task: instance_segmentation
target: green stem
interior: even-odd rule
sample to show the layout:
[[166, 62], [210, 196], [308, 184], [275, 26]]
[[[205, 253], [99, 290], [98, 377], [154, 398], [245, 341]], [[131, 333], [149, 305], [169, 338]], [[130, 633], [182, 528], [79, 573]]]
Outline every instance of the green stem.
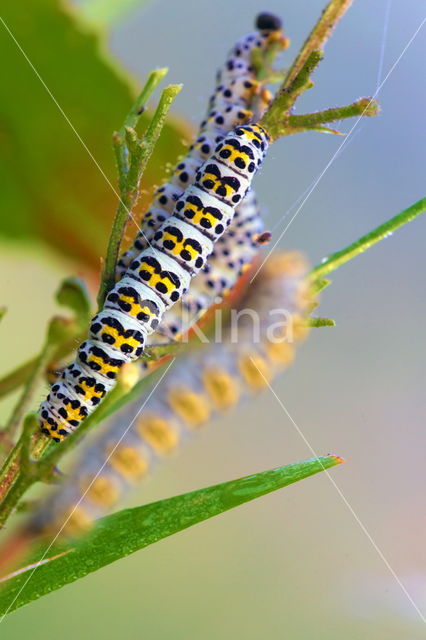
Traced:
[[313, 86], [311, 79], [311, 75], [319, 63], [322, 59], [322, 51], [313, 51], [308, 58], [296, 77], [288, 88], [279, 90], [259, 123], [266, 129], [273, 140], [279, 137], [282, 127], [282, 121], [289, 112], [301, 94]]
[[[36, 482], [37, 478], [33, 473], [29, 473], [28, 469], [23, 470], [26, 465], [22, 465], [22, 457], [26, 450], [26, 444], [25, 440], [29, 434], [22, 434], [15, 446], [10, 453], [0, 473], [0, 529], [2, 528], [22, 496], [29, 487]], [[51, 439], [40, 432], [35, 432], [32, 437], [31, 455], [33, 460], [38, 460], [44, 453], [52, 443]]]
[[289, 128], [302, 129], [312, 128], [321, 124], [330, 123], [338, 120], [350, 118], [358, 116], [376, 116], [379, 112], [379, 107], [377, 102], [371, 98], [361, 98], [352, 104], [328, 109], [312, 113], [300, 115], [290, 115], [287, 119], [286, 124]]
[[[13, 371], [0, 380], [0, 398], [5, 396], [21, 386], [29, 378], [37, 364], [41, 353], [18, 367]], [[53, 351], [50, 362], [47, 363], [47, 367], [53, 362], [60, 361], [75, 349], [75, 346], [84, 340], [86, 336], [86, 330], [83, 334], [79, 329], [73, 336], [65, 341]]]
[[[114, 144], [118, 160], [119, 180], [121, 192], [121, 197], [113, 223], [108, 245], [102, 277], [98, 295], [98, 307], [102, 308], [107, 294], [115, 283], [116, 264], [119, 254], [122, 239], [127, 221], [132, 209], [136, 203], [138, 196], [140, 180], [162, 129], [167, 114], [174, 99], [181, 89], [181, 85], [171, 85], [163, 90], [159, 103], [144, 137], [141, 141], [137, 140], [135, 133], [133, 150], [124, 144], [123, 137], [120, 133], [114, 136]], [[132, 109], [125, 122], [122, 129], [127, 140], [134, 129], [130, 124], [134, 124], [141, 113], [141, 101], [139, 100], [137, 108]], [[151, 82], [150, 90], [153, 91]]]
[[331, 0], [325, 9], [306, 40], [296, 58], [286, 74], [284, 81], [280, 89], [280, 92], [288, 89], [307, 61], [312, 52], [322, 49], [329, 38], [332, 32], [340, 20], [352, 4], [352, 0]]
[[[353, 0], [331, 0], [320, 17], [285, 76], [284, 80], [269, 108], [263, 117], [260, 123], [266, 129], [273, 140], [284, 135], [318, 127], [319, 130], [325, 130], [320, 128], [318, 123], [314, 125], [309, 123], [314, 114], [308, 114], [304, 116], [292, 116], [300, 119], [294, 121], [290, 131], [288, 123], [284, 122], [286, 115], [290, 117], [290, 111], [298, 98], [302, 93], [313, 86], [310, 76], [322, 57], [322, 50], [333, 30], [351, 4]], [[303, 117], [308, 124], [302, 125]]]
[[7, 436], [8, 441], [12, 442], [25, 414], [29, 408], [41, 377], [47, 365], [51, 359], [55, 346], [46, 342], [32, 369], [21, 394], [4, 428], [1, 433], [3, 437]]
[[10, 488], [4, 501], [1, 506], [0, 513], [0, 529], [2, 529], [10, 516], [13, 512], [21, 498], [29, 488], [36, 480], [23, 474], [19, 474], [16, 480]]
[[145, 85], [128, 113], [120, 130], [113, 135], [113, 144], [117, 162], [120, 189], [123, 193], [125, 189], [125, 182], [128, 169], [128, 154], [124, 144], [125, 134], [126, 128], [135, 128], [139, 121], [140, 116], [144, 112], [147, 101], [168, 72], [168, 68], [162, 68], [151, 71]]
[[319, 280], [339, 267], [365, 251], [375, 244], [387, 237], [398, 229], [426, 211], [426, 198], [423, 198], [376, 228], [345, 248], [330, 255], [319, 265], [314, 268], [310, 273], [310, 280], [315, 281]]
[[18, 367], [10, 373], [5, 375], [0, 381], [0, 398], [8, 394], [21, 386], [30, 375], [35, 366], [40, 355], [32, 358]]
[[179, 84], [177, 85], [170, 85], [163, 90], [159, 102], [148, 127], [144, 135], [143, 142], [144, 146], [148, 148], [151, 152], [158, 138], [164, 125], [167, 114], [173, 102], [182, 89], [183, 85]]

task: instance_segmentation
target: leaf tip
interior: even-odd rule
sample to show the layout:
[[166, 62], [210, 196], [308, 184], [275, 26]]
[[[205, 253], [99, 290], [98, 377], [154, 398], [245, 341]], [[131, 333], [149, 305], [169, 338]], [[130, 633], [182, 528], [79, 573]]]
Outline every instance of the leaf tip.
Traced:
[[333, 460], [334, 464], [333, 466], [336, 465], [336, 466], [344, 463], [348, 460], [344, 458], [335, 454], [329, 453], [328, 453], [324, 455], [326, 457], [332, 460]]

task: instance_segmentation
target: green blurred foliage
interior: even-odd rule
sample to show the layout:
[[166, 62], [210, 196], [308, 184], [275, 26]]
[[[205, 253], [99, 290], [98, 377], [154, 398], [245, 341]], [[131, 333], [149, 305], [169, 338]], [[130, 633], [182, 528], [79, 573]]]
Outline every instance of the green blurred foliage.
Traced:
[[80, 0], [78, 4], [84, 16], [89, 19], [105, 25], [115, 24], [129, 14], [131, 10], [137, 7], [147, 4], [149, 0]]
[[[24, 0], [18, 3], [7, 3], [3, 8], [3, 19], [16, 41], [12, 37], [4, 24], [0, 26], [0, 55], [8, 64], [8, 76], [0, 85], [0, 134], [1, 138], [0, 169], [4, 177], [0, 194], [0, 205], [4, 213], [0, 226], [0, 235], [19, 240], [43, 240], [62, 254], [79, 260], [79, 265], [98, 269], [100, 256], [104, 253], [117, 201], [115, 168], [111, 144], [111, 133], [120, 126], [134, 99], [136, 88], [104, 50], [101, 33], [83, 22], [76, 11], [72, 11], [57, 0]], [[183, 149], [183, 142], [188, 130], [182, 122], [169, 118], [143, 180], [143, 188], [148, 191], [162, 180], [166, 163], [174, 162]], [[18, 43], [96, 160], [97, 166], [20, 50]], [[143, 114], [142, 127], [148, 122], [149, 114]], [[147, 201], [146, 193], [140, 204], [141, 208]]]

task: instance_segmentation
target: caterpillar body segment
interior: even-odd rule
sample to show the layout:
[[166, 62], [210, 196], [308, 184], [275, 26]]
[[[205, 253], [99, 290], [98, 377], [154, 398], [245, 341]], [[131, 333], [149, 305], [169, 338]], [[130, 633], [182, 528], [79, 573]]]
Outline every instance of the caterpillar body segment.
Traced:
[[[305, 282], [307, 263], [298, 253], [280, 253], [270, 258], [237, 307], [237, 326], [228, 325], [225, 329], [223, 342], [209, 344], [180, 356], [165, 375], [160, 386], [150, 395], [150, 391], [128, 405], [111, 419], [106, 430], [90, 443], [71, 475], [32, 519], [28, 526], [34, 534], [62, 525], [74, 506], [79, 505], [64, 529], [71, 536], [92, 524], [95, 520], [109, 511], [162, 460], [176, 451], [195, 432], [225, 411], [233, 410], [243, 401], [265, 389], [274, 377], [292, 364], [296, 345], [307, 335], [302, 323], [306, 315], [309, 302]], [[258, 327], [253, 327], [253, 316], [257, 317]]]
[[[126, 274], [143, 284], [155, 292], [162, 301], [165, 309], [171, 306], [188, 290], [191, 277], [189, 273], [185, 270], [173, 259], [154, 248], [149, 248], [140, 253], [132, 262]], [[161, 232], [165, 233], [169, 222], [165, 222], [160, 228]], [[114, 289], [119, 287], [119, 283]]]
[[213, 242], [196, 228], [192, 225], [185, 222], [172, 215], [167, 221], [155, 234], [153, 240], [153, 247], [175, 259], [184, 269], [188, 270], [191, 275], [195, 275], [204, 265], [213, 248]]
[[233, 219], [234, 215], [234, 208], [231, 206], [227, 207], [224, 203], [219, 207], [215, 196], [210, 196], [200, 189], [199, 185], [195, 185], [188, 188], [176, 204], [174, 215], [198, 228], [205, 236], [214, 241], [222, 235]]
[[125, 313], [129, 317], [136, 320], [140, 323], [144, 324], [147, 335], [158, 328], [159, 321], [165, 310], [165, 305], [160, 295], [133, 277], [128, 276], [122, 279], [107, 296], [104, 308], [115, 310]]
[[89, 337], [104, 343], [127, 356], [131, 356], [133, 359], [141, 356], [145, 345], [146, 333], [140, 329], [139, 322], [130, 318], [126, 318], [126, 324], [123, 323], [122, 313], [116, 311], [111, 309], [105, 309], [94, 317], [89, 328]]

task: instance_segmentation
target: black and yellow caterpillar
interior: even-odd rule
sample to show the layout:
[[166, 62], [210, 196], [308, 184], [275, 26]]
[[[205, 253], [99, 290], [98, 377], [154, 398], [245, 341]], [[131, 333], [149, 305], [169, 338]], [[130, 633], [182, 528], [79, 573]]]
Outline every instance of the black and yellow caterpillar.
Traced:
[[[235, 208], [247, 193], [256, 170], [260, 167], [269, 144], [269, 135], [258, 123], [238, 127], [227, 135], [216, 147], [212, 155], [196, 173], [195, 184], [186, 190], [176, 204], [173, 215], [162, 224], [156, 232], [151, 246], [136, 256], [122, 278], [108, 294], [103, 310], [95, 316], [90, 325], [89, 336], [79, 347], [76, 360], [64, 370], [58, 382], [53, 385], [47, 398], [39, 409], [40, 427], [44, 433], [59, 441], [76, 429], [114, 385], [117, 374], [124, 363], [137, 359], [143, 352], [147, 336], [156, 330], [165, 311], [181, 298], [188, 289], [191, 280], [203, 267], [212, 251], [214, 243], [233, 219]], [[222, 231], [208, 226], [212, 216], [221, 221]], [[194, 217], [193, 198], [200, 199], [199, 213]]]
[[[190, 163], [195, 173], [195, 183], [171, 197], [166, 192], [171, 185], [160, 187], [158, 201], [172, 214], [157, 228], [158, 217], [148, 215], [148, 221], [156, 219], [150, 244], [132, 258], [121, 279], [107, 296], [104, 307], [91, 322], [88, 339], [79, 346], [76, 360], [65, 369], [39, 410], [41, 431], [58, 441], [77, 428], [115, 384], [116, 376], [123, 364], [138, 359], [143, 352], [149, 335], [158, 330], [164, 314], [187, 293], [191, 279], [205, 266], [214, 246], [232, 222], [236, 208], [243, 200], [249, 190], [254, 175], [262, 162], [269, 143], [269, 135], [260, 125], [256, 123], [237, 127], [224, 137], [222, 133], [205, 148], [207, 137], [203, 136], [193, 146], [193, 152], [199, 154], [199, 160], [214, 148], [213, 152], [197, 170], [194, 158]], [[240, 75], [251, 70], [251, 53], [255, 47], [261, 48], [278, 26], [275, 18], [266, 13], [258, 18], [259, 37], [250, 36], [236, 47], [234, 53], [221, 72], [221, 80], [234, 81], [240, 91]], [[241, 115], [241, 105], [230, 105], [219, 115], [214, 109], [201, 127], [232, 126], [235, 110]], [[179, 168], [181, 186], [189, 180], [189, 166]], [[253, 86], [249, 81], [245, 90], [252, 92]], [[220, 85], [219, 94], [227, 91], [224, 85]], [[251, 116], [246, 112], [243, 119]]]
[[[249, 34], [235, 44], [222, 67], [218, 70], [216, 79], [217, 85], [210, 99], [206, 118], [201, 122], [200, 129], [195, 141], [190, 147], [185, 158], [178, 163], [169, 181], [158, 188], [154, 195], [152, 205], [141, 221], [141, 227], [135, 239], [132, 247], [121, 256], [117, 266], [117, 277], [122, 277], [133, 259], [143, 250], [149, 247], [158, 228], [173, 212], [175, 204], [185, 189], [194, 183], [195, 175], [201, 164], [209, 158], [216, 146], [230, 130], [239, 125], [246, 123], [254, 117], [251, 108], [255, 95], [260, 104], [265, 106], [265, 98], [261, 83], [256, 80], [256, 73], [252, 63], [252, 56], [256, 53], [266, 52], [272, 44], [284, 47], [287, 43], [281, 32], [281, 20], [272, 14], [262, 13], [256, 19], [257, 31]], [[203, 228], [214, 236], [221, 236], [225, 228], [221, 215], [218, 219], [214, 211], [203, 218]], [[199, 204], [195, 198], [193, 204], [195, 217], [201, 214], [196, 212]]]
[[[206, 118], [202, 122], [196, 139], [189, 149], [186, 157], [177, 165], [168, 183], [159, 188], [155, 194], [153, 204], [141, 221], [141, 227], [132, 247], [122, 255], [118, 263], [117, 276], [121, 277], [134, 257], [151, 243], [160, 224], [170, 216], [174, 202], [184, 189], [194, 183], [196, 171], [230, 129], [252, 118], [252, 108], [256, 102], [256, 115], [260, 116], [267, 105], [269, 94], [257, 80], [252, 61], [253, 54], [265, 53], [273, 44], [277, 49], [284, 48], [287, 42], [281, 31], [281, 20], [270, 14], [262, 13], [257, 17], [256, 24], [257, 31], [246, 36], [235, 44], [224, 63], [217, 73], [217, 85], [210, 99]], [[158, 333], [148, 338], [148, 343], [158, 343], [165, 339], [178, 338], [215, 302], [232, 288], [241, 273], [248, 268], [258, 251], [258, 241], [264, 228], [260, 210], [254, 192], [250, 191], [235, 210], [235, 217], [224, 232], [223, 222], [213, 208], [201, 222], [205, 231], [211, 233], [213, 239], [223, 233], [209, 259], [191, 284], [190, 288], [175, 307], [164, 314]], [[195, 222], [200, 214], [202, 203], [196, 195], [190, 198]], [[182, 230], [171, 230], [177, 241], [183, 242]]]
[[[71, 536], [90, 526], [98, 518], [113, 508], [122, 497], [160, 461], [176, 450], [186, 438], [222, 412], [236, 408], [245, 398], [265, 388], [275, 375], [289, 366], [294, 358], [295, 345], [307, 334], [305, 319], [309, 302], [306, 281], [307, 265], [299, 253], [278, 253], [271, 257], [236, 308], [240, 315], [237, 326], [224, 328], [223, 342], [207, 345], [180, 357], [167, 372], [158, 389], [139, 398], [113, 417], [106, 429], [95, 441], [91, 442], [71, 474], [31, 519], [28, 526], [30, 533], [51, 532], [65, 523], [65, 533]], [[254, 326], [251, 312], [256, 314], [258, 331]]]

